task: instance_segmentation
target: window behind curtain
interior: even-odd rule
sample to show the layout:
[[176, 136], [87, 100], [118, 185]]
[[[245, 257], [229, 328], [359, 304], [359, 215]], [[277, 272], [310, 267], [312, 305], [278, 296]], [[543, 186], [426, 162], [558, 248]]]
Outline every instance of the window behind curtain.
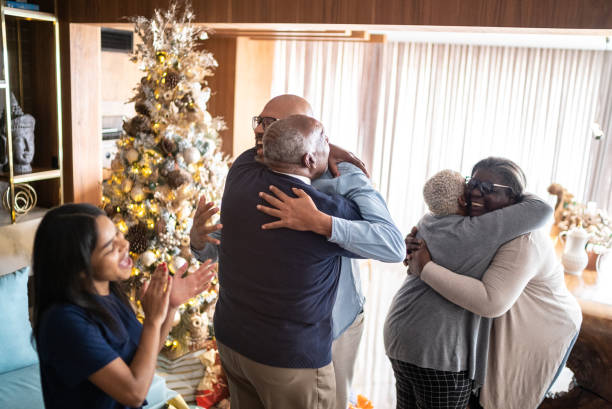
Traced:
[[388, 201], [392, 214], [402, 229], [409, 229], [425, 211], [421, 193], [422, 186], [427, 177], [444, 168], [456, 169], [467, 175], [478, 160], [490, 155], [507, 157], [517, 162], [527, 174], [529, 191], [548, 197], [546, 189], [551, 182], [561, 183], [580, 200], [591, 200], [596, 195], [588, 190], [596, 172], [593, 161], [612, 160], [608, 155], [594, 155], [597, 148], [591, 134], [591, 124], [597, 120], [599, 91], [610, 71], [604, 51], [596, 51], [390, 42], [382, 44], [303, 41], [277, 41], [272, 94], [293, 93], [303, 96], [311, 102], [316, 116], [323, 121], [331, 141], [354, 151], [365, 160], [372, 172], [374, 181]]

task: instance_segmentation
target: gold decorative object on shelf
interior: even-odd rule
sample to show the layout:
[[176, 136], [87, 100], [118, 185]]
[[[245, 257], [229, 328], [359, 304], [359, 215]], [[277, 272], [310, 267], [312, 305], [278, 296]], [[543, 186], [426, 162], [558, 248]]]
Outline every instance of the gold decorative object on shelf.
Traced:
[[28, 184], [18, 184], [14, 186], [14, 196], [12, 205], [11, 203], [11, 196], [10, 188], [5, 191], [2, 196], [2, 205], [8, 212], [13, 208], [17, 216], [24, 215], [34, 208], [37, 202], [37, 194], [33, 187]]

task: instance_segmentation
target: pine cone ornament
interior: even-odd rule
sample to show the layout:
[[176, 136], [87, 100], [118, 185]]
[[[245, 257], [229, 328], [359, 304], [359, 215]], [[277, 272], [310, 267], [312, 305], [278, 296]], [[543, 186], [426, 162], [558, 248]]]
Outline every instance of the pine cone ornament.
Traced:
[[108, 217], [111, 218], [117, 213], [116, 211], [116, 207], [111, 204], [107, 204], [104, 208], [104, 210]]
[[166, 87], [170, 89], [174, 89], [178, 84], [180, 78], [179, 74], [176, 71], [172, 70], [167, 73], [167, 74], [165, 78], [165, 83]]
[[142, 115], [138, 115], [134, 117], [129, 121], [125, 121], [123, 125], [123, 129], [128, 135], [135, 136], [141, 132], [150, 132], [151, 125], [148, 117]]
[[168, 178], [168, 184], [171, 188], [175, 189], [186, 183], [191, 181], [191, 175], [187, 172], [181, 169], [177, 169], [168, 173], [167, 180]]
[[147, 249], [148, 245], [148, 230], [145, 224], [141, 223], [140, 224], [130, 227], [126, 236], [126, 238], [130, 244], [130, 251], [139, 254], [143, 253]]
[[148, 106], [143, 102], [137, 102], [135, 105], [135, 111], [140, 114], [149, 117], [151, 112]]
[[177, 150], [177, 144], [173, 139], [169, 138], [163, 138], [161, 142], [160, 141], [161, 148], [166, 154], [170, 155], [174, 154]]

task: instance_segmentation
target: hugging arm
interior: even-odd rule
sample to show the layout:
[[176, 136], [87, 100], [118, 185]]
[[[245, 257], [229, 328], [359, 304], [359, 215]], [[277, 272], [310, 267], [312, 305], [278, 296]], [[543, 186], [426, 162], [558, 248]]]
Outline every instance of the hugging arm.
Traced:
[[349, 251], [362, 257], [375, 259], [386, 262], [399, 262], [403, 260], [405, 253], [405, 247], [401, 234], [393, 222], [384, 201], [380, 195], [372, 186], [368, 178], [358, 169], [351, 165], [343, 163], [339, 165], [342, 176], [334, 179], [319, 179], [313, 182], [313, 186], [322, 192], [329, 194], [339, 194], [355, 203], [359, 209], [363, 220], [348, 220], [343, 218], [330, 216], [313, 207], [308, 208], [304, 206], [310, 198], [304, 193], [306, 197], [300, 196], [291, 203], [280, 204], [278, 198], [262, 191], [262, 198], [275, 207], [260, 206], [258, 209], [274, 217], [279, 217], [280, 221], [269, 224], [265, 228], [285, 227], [297, 230], [307, 230], [324, 235], [332, 242]]
[[530, 235], [524, 235], [501, 246], [483, 276], [481, 281], [473, 278], [455, 273], [433, 262], [428, 262], [423, 269], [420, 277], [424, 281], [438, 293], [455, 304], [478, 315], [491, 318], [501, 316], [511, 308], [523, 291], [526, 285], [535, 274], [535, 266], [539, 257], [535, 246], [531, 241]]
[[[537, 196], [530, 194], [525, 194], [520, 202], [485, 214], [477, 217], [464, 217], [462, 223], [456, 226], [456, 233], [466, 242], [479, 247], [484, 251], [490, 251], [490, 255], [499, 248], [499, 246], [519, 236], [540, 228], [546, 224], [552, 214], [553, 210], [549, 205]], [[424, 240], [416, 238], [417, 230], [415, 226], [412, 231], [405, 239], [406, 249], [406, 259], [403, 264], [409, 266], [409, 274], [420, 275], [423, 268], [432, 258], [427, 248]]]
[[368, 173], [364, 163], [356, 156], [351, 152], [345, 150], [336, 145], [330, 143], [329, 146], [330, 148], [328, 160], [328, 166], [329, 170], [334, 177], [338, 177], [342, 175], [339, 169], [339, 163], [350, 163], [359, 168], [369, 179], [369, 173]]
[[537, 196], [530, 194], [525, 194], [520, 202], [476, 217], [465, 218], [462, 228], [465, 229], [466, 239], [474, 238], [481, 243], [484, 242], [481, 237], [486, 237], [486, 243], [495, 250], [498, 247], [502, 244], [519, 236], [543, 227], [550, 218], [554, 210], [545, 202]]

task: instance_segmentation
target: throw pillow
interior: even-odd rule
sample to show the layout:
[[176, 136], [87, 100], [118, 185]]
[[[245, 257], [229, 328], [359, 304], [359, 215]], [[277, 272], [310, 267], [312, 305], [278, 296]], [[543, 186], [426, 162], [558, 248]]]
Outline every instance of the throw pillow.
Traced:
[[32, 328], [29, 319], [27, 286], [29, 267], [25, 267], [17, 271], [0, 277], [0, 321], [3, 325], [0, 325], [0, 374], [38, 363], [38, 357], [31, 341]]

